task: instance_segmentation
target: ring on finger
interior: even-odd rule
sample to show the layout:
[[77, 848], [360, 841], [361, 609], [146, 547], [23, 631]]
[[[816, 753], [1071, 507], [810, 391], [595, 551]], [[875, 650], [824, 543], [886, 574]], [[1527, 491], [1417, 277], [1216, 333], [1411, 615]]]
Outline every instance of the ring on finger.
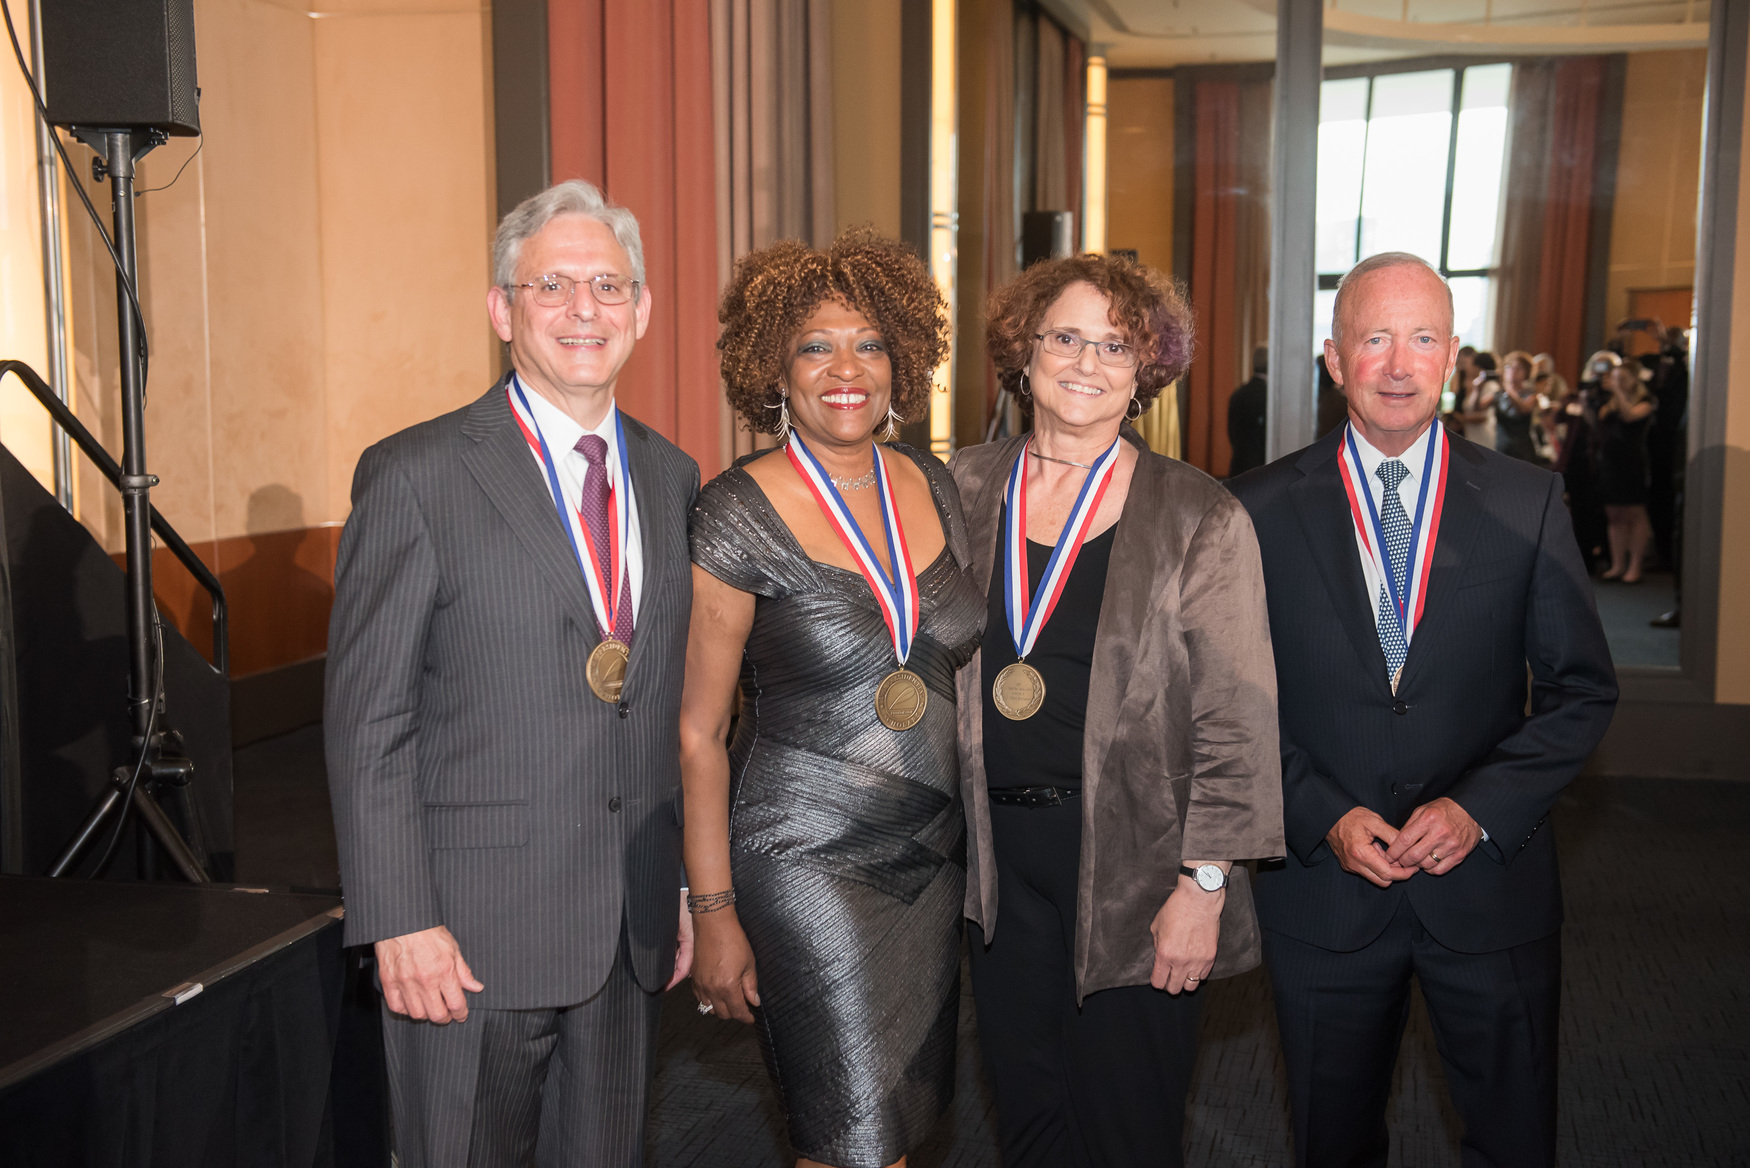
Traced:
[[709, 1002], [702, 1001], [698, 1003], [697, 1010], [700, 1015], [711, 1015], [714, 1011], [714, 1006]]
[[1442, 862], [1442, 858], [1439, 854], [1430, 852], [1430, 858], [1437, 863]]

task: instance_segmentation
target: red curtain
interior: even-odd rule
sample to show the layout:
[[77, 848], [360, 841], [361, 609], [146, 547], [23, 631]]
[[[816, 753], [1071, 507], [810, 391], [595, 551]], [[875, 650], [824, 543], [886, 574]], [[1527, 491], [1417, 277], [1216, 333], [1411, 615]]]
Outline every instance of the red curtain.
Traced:
[[1195, 157], [1191, 296], [1196, 315], [1196, 356], [1188, 375], [1189, 390], [1184, 435], [1186, 461], [1213, 474], [1226, 470], [1232, 455], [1226, 429], [1226, 402], [1240, 380], [1231, 340], [1239, 324], [1235, 281], [1238, 265], [1240, 85], [1231, 81], [1201, 81], [1195, 85]]
[[550, 141], [553, 182], [582, 177], [600, 186], [609, 198], [630, 208], [639, 218], [653, 308], [651, 324], [622, 376], [617, 397], [628, 412], [655, 428], [697, 460], [706, 479], [723, 469], [716, 339], [716, 191], [709, 0], [646, 0], [632, 5], [605, 0], [548, 0]]
[[1598, 122], [1606, 73], [1602, 57], [1573, 57], [1560, 60], [1554, 69], [1548, 143], [1549, 159], [1543, 215], [1533, 350], [1548, 352], [1555, 358], [1557, 369], [1573, 377], [1584, 359], [1584, 329]]

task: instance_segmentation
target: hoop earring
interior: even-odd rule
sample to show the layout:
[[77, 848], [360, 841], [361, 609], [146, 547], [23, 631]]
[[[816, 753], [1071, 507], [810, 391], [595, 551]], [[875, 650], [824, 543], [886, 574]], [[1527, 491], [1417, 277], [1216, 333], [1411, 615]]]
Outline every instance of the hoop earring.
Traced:
[[1143, 408], [1138, 398], [1134, 396], [1130, 400], [1130, 404], [1136, 406], [1136, 413], [1132, 415], [1128, 406], [1126, 410], [1126, 419], [1133, 422], [1140, 419], [1143, 412]]
[[1027, 374], [1024, 370], [1020, 376], [1020, 380], [1016, 393], [1020, 396], [1030, 396], [1031, 392], [1029, 379]]
[[787, 440], [791, 428], [787, 405], [787, 393], [780, 389], [780, 401], [775, 405], [766, 405], [766, 409], [777, 409], [779, 413], [779, 428], [776, 435], [782, 440]]
[[905, 420], [890, 406], [886, 419], [887, 423], [884, 440], [891, 441], [897, 436], [897, 426]]

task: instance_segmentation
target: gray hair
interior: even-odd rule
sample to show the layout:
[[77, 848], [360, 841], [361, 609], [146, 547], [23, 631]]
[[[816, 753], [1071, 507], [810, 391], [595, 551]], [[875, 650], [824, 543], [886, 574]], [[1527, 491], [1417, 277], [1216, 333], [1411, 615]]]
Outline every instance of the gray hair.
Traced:
[[1392, 251], [1379, 253], [1362, 260], [1349, 270], [1338, 282], [1332, 317], [1332, 338], [1340, 341], [1342, 313], [1346, 293], [1350, 285], [1360, 277], [1375, 271], [1404, 266], [1420, 266], [1439, 280], [1446, 293], [1450, 329], [1456, 315], [1450, 285], [1437, 269], [1421, 257], [1409, 252]]
[[523, 244], [559, 215], [576, 214], [592, 218], [609, 228], [615, 239], [628, 255], [632, 269], [628, 276], [639, 285], [641, 296], [645, 278], [645, 267], [638, 222], [630, 210], [609, 202], [595, 186], [582, 180], [570, 180], [552, 186], [526, 199], [504, 217], [497, 228], [492, 249], [494, 283], [513, 298], [517, 264]]

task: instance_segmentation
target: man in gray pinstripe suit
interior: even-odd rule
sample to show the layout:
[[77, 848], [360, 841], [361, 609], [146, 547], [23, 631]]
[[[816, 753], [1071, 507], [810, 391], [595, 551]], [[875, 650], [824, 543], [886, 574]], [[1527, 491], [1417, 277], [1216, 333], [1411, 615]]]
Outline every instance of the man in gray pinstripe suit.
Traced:
[[661, 990], [686, 976], [692, 939], [680, 906], [678, 716], [691, 598], [687, 521], [700, 481], [694, 460], [614, 407], [615, 382], [652, 312], [636, 219], [584, 183], [571, 181], [532, 197], [506, 217], [495, 238], [489, 312], [515, 369], [470, 406], [391, 436], [363, 453], [354, 480], [352, 513], [341, 542], [328, 658], [327, 755], [347, 908], [346, 943], [374, 945], [385, 1004], [384, 1029], [400, 1165], [639, 1165]]

